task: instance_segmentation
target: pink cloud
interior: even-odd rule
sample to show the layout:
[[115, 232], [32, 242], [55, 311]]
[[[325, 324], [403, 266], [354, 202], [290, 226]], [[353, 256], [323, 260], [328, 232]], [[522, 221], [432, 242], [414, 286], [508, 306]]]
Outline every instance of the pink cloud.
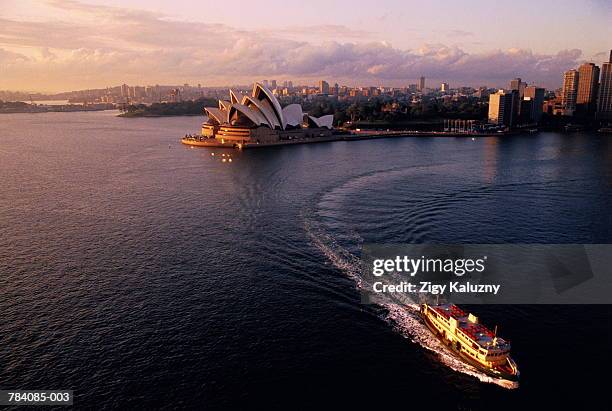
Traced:
[[[583, 53], [578, 49], [562, 50], [555, 54], [541, 54], [525, 49], [495, 50], [482, 53], [470, 53], [455, 45], [427, 44], [415, 50], [400, 50], [385, 42], [368, 41], [366, 33], [348, 29], [342, 26], [316, 26], [311, 29], [335, 40], [318, 42], [293, 39], [295, 31], [246, 31], [219, 24], [193, 24], [172, 20], [159, 14], [112, 7], [87, 5], [82, 3], [52, 1], [56, 8], [82, 17], [73, 21], [18, 21], [0, 18], [0, 54], [0, 62], [5, 72], [0, 80], [0, 88], [16, 88], [27, 81], [35, 87], [62, 89], [82, 87], [98, 87], [125, 82], [142, 84], [196, 82], [222, 84], [248, 83], [254, 79], [269, 77], [300, 79], [326, 78], [332, 81], [369, 84], [406, 85], [420, 76], [462, 84], [499, 86], [516, 76], [549, 87], [558, 87], [562, 72], [577, 65]], [[25, 56], [10, 49], [24, 46], [39, 50], [36, 54]], [[308, 31], [309, 27], [299, 27], [298, 32]], [[336, 40], [337, 35], [351, 40]], [[104, 30], [98, 30], [100, 24], [104, 24]], [[357, 41], [361, 34], [366, 40]], [[467, 32], [455, 35], [470, 36]]]

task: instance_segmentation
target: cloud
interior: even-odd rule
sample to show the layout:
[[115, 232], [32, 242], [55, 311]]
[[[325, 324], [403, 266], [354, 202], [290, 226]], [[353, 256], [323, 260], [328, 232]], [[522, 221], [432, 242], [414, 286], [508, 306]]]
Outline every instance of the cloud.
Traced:
[[[72, 1], [53, 0], [47, 3], [64, 15], [64, 19], [49, 21], [20, 21], [0, 17], [0, 57], [4, 72], [0, 80], [0, 88], [15, 88], [23, 83], [44, 89], [61, 89], [83, 87], [98, 87], [125, 82], [136, 84], [175, 84], [187, 81], [220, 85], [225, 84], [248, 83], [254, 79], [274, 77], [298, 80], [320, 78], [351, 84], [372, 84], [405, 85], [424, 74], [427, 78], [462, 84], [506, 85], [509, 79], [518, 76], [551, 88], [560, 84], [561, 72], [575, 66], [583, 54], [579, 49], [564, 50], [554, 54], [540, 54], [524, 49], [496, 50], [483, 53], [469, 53], [456, 45], [428, 44], [413, 50], [397, 49], [387, 42], [371, 41], [375, 34], [338, 25], [307, 26], [274, 30], [240, 30], [226, 25], [178, 21], [157, 13], [116, 7], [91, 5]], [[455, 37], [470, 37], [472, 33], [459, 30], [450, 30]], [[27, 56], [10, 50], [24, 47], [32, 51]]]
[[367, 30], [357, 29], [353, 29], [343, 25], [327, 24], [323, 24], [319, 25], [297, 26], [264, 31], [270, 35], [281, 36], [285, 38], [298, 38], [303, 39], [307, 38], [318, 39], [325, 38], [323, 39], [333, 38], [337, 40], [356, 40], [371, 39], [377, 34]]
[[445, 35], [450, 38], [465, 37], [475, 36], [474, 35], [474, 33], [469, 31], [454, 29], [456, 30], [445, 30]]
[[21, 54], [13, 52], [0, 48], [0, 68], [6, 68], [10, 65], [13, 65], [26, 62], [29, 60], [27, 57]]
[[594, 54], [594, 55], [591, 57], [597, 61], [608, 61], [608, 57], [610, 56], [610, 50], [606, 50], [606, 51], [599, 52]]

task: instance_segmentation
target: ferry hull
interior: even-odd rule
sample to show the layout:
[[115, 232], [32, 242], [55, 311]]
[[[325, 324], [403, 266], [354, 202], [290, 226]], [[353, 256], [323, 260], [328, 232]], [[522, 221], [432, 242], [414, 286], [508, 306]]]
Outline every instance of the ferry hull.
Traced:
[[482, 372], [491, 377], [518, 383], [520, 374], [519, 371], [515, 374], [510, 373], [500, 370], [490, 368], [484, 366], [463, 353], [454, 346], [449, 340], [445, 339], [421, 310], [421, 317], [429, 329], [446, 347], [463, 361], [473, 366]]

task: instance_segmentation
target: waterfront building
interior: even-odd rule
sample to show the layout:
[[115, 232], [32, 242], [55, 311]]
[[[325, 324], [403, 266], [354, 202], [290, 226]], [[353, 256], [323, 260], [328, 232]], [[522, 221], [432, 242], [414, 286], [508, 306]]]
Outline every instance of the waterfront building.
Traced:
[[283, 108], [270, 89], [261, 83], [255, 83], [251, 94], [243, 94], [230, 90], [229, 101], [219, 100], [219, 107], [208, 107], [204, 109], [208, 119], [202, 126], [202, 135], [207, 138], [213, 138], [222, 144], [241, 146], [245, 144], [273, 144], [289, 140], [322, 137], [328, 137], [332, 135], [333, 121], [333, 115], [318, 117], [309, 116], [304, 114], [299, 104], [291, 104]]
[[576, 103], [577, 110], [584, 114], [592, 113], [596, 110], [597, 90], [599, 81], [600, 69], [599, 67], [592, 63], [583, 63], [578, 69], [579, 76], [578, 89]]
[[533, 121], [533, 114], [535, 102], [531, 97], [524, 97], [520, 101], [520, 105], [519, 112], [518, 123], [523, 125], [527, 124], [531, 124]]
[[515, 112], [518, 111], [516, 107], [518, 92], [515, 90], [506, 91], [502, 89], [497, 92], [489, 95], [489, 106], [488, 119], [489, 123], [499, 125], [510, 127], [514, 125], [516, 118]]
[[579, 76], [579, 72], [574, 69], [564, 72], [564, 77], [561, 96], [563, 106], [565, 111], [565, 115], [572, 115], [576, 109], [577, 94], [578, 90]]
[[599, 89], [599, 94], [597, 110], [597, 117], [602, 120], [612, 121], [612, 49], [610, 52], [610, 57], [608, 62], [602, 64], [601, 71], [601, 79]]
[[525, 116], [521, 116], [521, 110], [523, 106], [522, 102], [524, 97], [525, 88], [527, 87], [527, 83], [523, 82], [521, 78], [516, 78], [510, 81], [510, 90], [515, 92], [514, 95], [515, 100], [513, 103], [515, 119], [519, 119]]
[[524, 95], [523, 99], [529, 98], [531, 102], [531, 111], [529, 112], [528, 123], [538, 123], [541, 119], [543, 111], [544, 100], [545, 94], [545, 89], [535, 86], [527, 86], [524, 91]]
[[553, 116], [562, 115], [566, 112], [565, 111], [562, 104], [561, 98], [560, 96], [549, 99], [544, 102], [543, 108], [543, 112]]

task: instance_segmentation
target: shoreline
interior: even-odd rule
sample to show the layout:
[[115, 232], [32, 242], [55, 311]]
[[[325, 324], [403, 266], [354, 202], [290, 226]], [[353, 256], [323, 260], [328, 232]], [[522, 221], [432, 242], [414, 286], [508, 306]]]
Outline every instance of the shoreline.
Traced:
[[132, 115], [118, 114], [117, 117], [124, 118], [149, 118], [170, 117], [186, 117], [201, 116], [200, 112], [197, 114], [184, 114], [162, 115], [158, 114], [136, 115]]
[[244, 149], [259, 148], [303, 144], [309, 144], [342, 141], [356, 141], [371, 140], [391, 138], [416, 137], [467, 137], [465, 138], [508, 136], [517, 135], [529, 135], [536, 134], [525, 131], [517, 131], [498, 133], [465, 133], [443, 132], [428, 132], [407, 131], [403, 132], [385, 132], [381, 133], [341, 134], [325, 137], [305, 139], [288, 140], [265, 144], [253, 143], [245, 143], [241, 144], [232, 142], [221, 142], [215, 139], [205, 139], [199, 140], [195, 138], [181, 138], [181, 143], [188, 146], [193, 147], [227, 148], [234, 149]]

